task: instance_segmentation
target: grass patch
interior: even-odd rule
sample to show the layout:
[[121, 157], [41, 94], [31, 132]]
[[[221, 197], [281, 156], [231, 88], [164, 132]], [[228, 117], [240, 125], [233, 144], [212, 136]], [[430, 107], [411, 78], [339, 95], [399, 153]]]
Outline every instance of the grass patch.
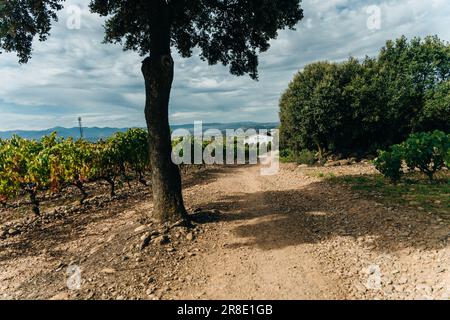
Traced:
[[422, 175], [417, 173], [412, 173], [405, 175], [401, 181], [396, 185], [392, 184], [381, 175], [337, 176], [326, 179], [333, 183], [337, 183], [349, 186], [354, 190], [365, 196], [373, 197], [388, 206], [398, 206], [398, 205], [410, 207], [423, 211], [442, 214], [450, 217], [450, 174], [447, 172], [439, 172], [435, 181], [430, 181]]
[[306, 172], [305, 175], [310, 177], [317, 178], [333, 179], [337, 177], [336, 176], [334, 173], [330, 172], [326, 172], [326, 173], [319, 171], [312, 171], [310, 172]]

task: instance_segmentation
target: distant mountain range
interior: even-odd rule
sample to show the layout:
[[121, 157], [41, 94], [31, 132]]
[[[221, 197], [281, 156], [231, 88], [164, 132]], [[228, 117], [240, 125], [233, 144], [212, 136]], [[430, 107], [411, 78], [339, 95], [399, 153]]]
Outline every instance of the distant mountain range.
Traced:
[[[80, 130], [77, 126], [73, 128], [55, 127], [44, 130], [22, 130], [0, 131], [0, 139], [8, 139], [15, 135], [28, 139], [39, 139], [44, 136], [51, 134], [53, 132], [57, 132], [59, 136], [66, 137], [80, 138]], [[227, 129], [234, 129], [232, 130], [242, 129], [246, 130], [250, 128], [259, 130], [264, 129], [271, 129], [279, 127], [279, 123], [275, 122], [268, 123], [250, 122], [238, 122], [234, 123], [203, 123], [203, 130], [216, 129], [223, 131]], [[83, 127], [83, 136], [86, 140], [93, 141], [107, 138], [117, 132], [124, 132], [129, 128], [113, 128], [107, 127], [103, 128], [97, 127]], [[171, 130], [186, 129], [193, 133], [193, 124], [185, 124], [181, 125], [172, 125]]]

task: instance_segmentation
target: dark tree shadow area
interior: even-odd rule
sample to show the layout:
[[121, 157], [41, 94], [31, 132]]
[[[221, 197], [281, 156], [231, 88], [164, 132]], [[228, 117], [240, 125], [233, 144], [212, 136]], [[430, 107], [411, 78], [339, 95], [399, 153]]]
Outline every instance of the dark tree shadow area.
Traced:
[[393, 208], [385, 207], [373, 199], [361, 195], [341, 185], [324, 181], [310, 184], [300, 189], [251, 193], [244, 193], [233, 196], [225, 196], [215, 203], [204, 203], [204, 209], [221, 209], [221, 214], [200, 213], [194, 216], [195, 220], [206, 223], [221, 221], [233, 221], [237, 223], [232, 232], [238, 237], [243, 238], [243, 242], [234, 246], [254, 246], [268, 250], [281, 248], [306, 243], [316, 243], [335, 237], [350, 237], [354, 239], [362, 237], [371, 237], [370, 246], [382, 253], [386, 253], [407, 248], [420, 248], [426, 250], [442, 248], [448, 245], [450, 237], [450, 224], [438, 216], [400, 206]]

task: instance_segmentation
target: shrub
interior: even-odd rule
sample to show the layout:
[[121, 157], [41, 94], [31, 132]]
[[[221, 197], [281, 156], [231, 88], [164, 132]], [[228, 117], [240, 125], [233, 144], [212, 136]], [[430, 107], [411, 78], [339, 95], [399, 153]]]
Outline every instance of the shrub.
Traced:
[[281, 161], [286, 163], [289, 162], [294, 162], [294, 157], [293, 153], [291, 149], [284, 149], [280, 150], [280, 159]]
[[280, 99], [280, 143], [283, 148], [290, 148], [296, 153], [303, 149], [316, 150], [321, 154], [327, 153], [340, 154], [346, 157], [353, 154], [362, 156], [404, 141], [411, 133], [438, 130], [446, 131], [450, 130], [449, 112], [450, 108], [450, 44], [436, 37], [416, 38], [408, 41], [404, 36], [394, 41], [388, 41], [377, 57], [365, 59], [361, 61], [353, 58], [340, 63], [316, 62], [308, 65], [301, 71], [297, 73]]
[[411, 170], [417, 169], [426, 174], [431, 181], [435, 173], [443, 167], [446, 161], [448, 162], [448, 155], [450, 148], [450, 136], [440, 131], [435, 131], [431, 133], [421, 133], [413, 134], [403, 143], [404, 155], [406, 163]]
[[280, 160], [283, 162], [287, 163], [291, 162], [295, 162], [299, 164], [314, 165], [318, 160], [316, 156], [315, 152], [309, 151], [311, 150], [304, 149], [297, 153], [293, 151], [290, 149], [284, 149], [280, 150]]
[[300, 164], [313, 165], [317, 162], [317, 158], [314, 152], [305, 149], [301, 151], [300, 152], [295, 158], [296, 158], [296, 162]]
[[391, 151], [379, 151], [378, 157], [374, 160], [374, 164], [377, 170], [381, 172], [385, 177], [390, 179], [392, 183], [396, 183], [400, 180], [402, 173], [402, 156], [403, 154], [401, 146], [397, 145], [391, 147]]

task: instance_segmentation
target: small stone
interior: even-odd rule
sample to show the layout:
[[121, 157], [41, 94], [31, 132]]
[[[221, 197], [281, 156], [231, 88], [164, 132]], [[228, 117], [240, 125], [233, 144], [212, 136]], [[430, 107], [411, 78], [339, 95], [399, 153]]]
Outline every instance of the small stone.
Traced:
[[158, 237], [157, 237], [152, 241], [155, 243], [160, 245], [164, 245], [170, 243], [170, 239], [167, 235], [163, 235]]
[[138, 227], [133, 231], [137, 233], [142, 232], [148, 229], [149, 228], [145, 225], [143, 225]]
[[193, 240], [195, 236], [194, 235], [192, 232], [189, 232], [186, 236], [186, 240], [191, 241]]
[[16, 235], [18, 232], [18, 230], [11, 228], [8, 230], [8, 234], [12, 236], [12, 235]]
[[151, 235], [147, 233], [145, 234], [143, 234], [140, 238], [141, 241], [146, 241], [146, 239], [151, 238]]
[[90, 292], [86, 297], [86, 299], [92, 299], [94, 296], [94, 292]]
[[55, 268], [55, 271], [59, 271], [63, 269], [66, 265], [65, 263], [61, 262], [57, 264]]
[[50, 298], [50, 300], [69, 300], [69, 294], [66, 292], [61, 292], [63, 293], [59, 293]]
[[101, 270], [101, 273], [112, 274], [113, 274], [117, 271], [115, 269], [111, 268], [105, 268]]

